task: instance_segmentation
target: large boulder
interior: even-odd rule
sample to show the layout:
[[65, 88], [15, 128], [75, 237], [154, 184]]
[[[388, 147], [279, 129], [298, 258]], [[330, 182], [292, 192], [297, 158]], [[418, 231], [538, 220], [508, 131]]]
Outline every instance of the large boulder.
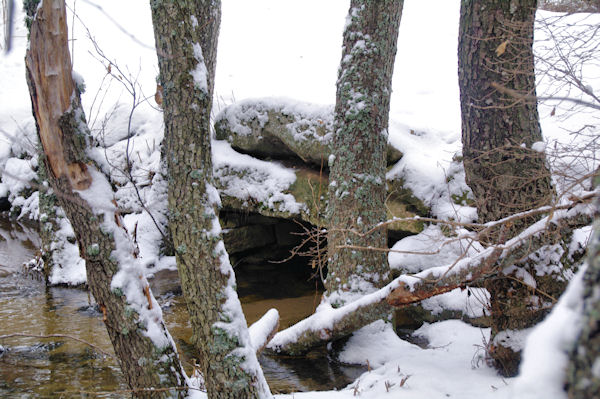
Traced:
[[[276, 162], [259, 160], [248, 155], [237, 153], [226, 142], [216, 141], [213, 144], [213, 163], [215, 183], [220, 192], [223, 208], [229, 210], [256, 213], [264, 216], [305, 221], [317, 227], [326, 227], [325, 214], [327, 207], [328, 176], [325, 171], [318, 172], [307, 166], [286, 167]], [[403, 185], [401, 180], [388, 181], [389, 194], [386, 203], [389, 218], [409, 218], [417, 215], [426, 216], [430, 210]], [[423, 223], [418, 221], [405, 221], [392, 223], [388, 228], [391, 237], [398, 238], [423, 231]]]
[[[215, 122], [216, 139], [228, 141], [234, 149], [260, 158], [285, 159], [292, 157], [297, 157], [314, 166], [327, 168], [333, 134], [333, 119], [334, 111], [333, 106], [325, 106], [278, 98], [262, 98], [245, 100], [231, 105], [223, 109], [217, 116]], [[392, 165], [402, 157], [402, 153], [388, 143], [387, 158], [388, 165]]]

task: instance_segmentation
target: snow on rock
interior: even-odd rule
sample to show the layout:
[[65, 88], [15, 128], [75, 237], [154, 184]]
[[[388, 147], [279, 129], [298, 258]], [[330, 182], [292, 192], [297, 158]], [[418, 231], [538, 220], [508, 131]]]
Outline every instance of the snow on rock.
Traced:
[[244, 100], [226, 107], [216, 116], [215, 126], [216, 138], [228, 141], [235, 148], [250, 154], [255, 154], [260, 157], [281, 158], [288, 158], [295, 155], [305, 161], [317, 165], [326, 162], [330, 150], [333, 128], [333, 106], [325, 106], [283, 98], [261, 98]]
[[513, 330], [509, 329], [498, 332], [491, 344], [496, 346], [499, 344], [500, 346], [512, 349], [515, 352], [519, 352], [523, 350], [527, 338], [531, 332], [533, 328], [526, 328], [528, 329], [517, 330]]
[[10, 191], [10, 195], [9, 200], [12, 202], [19, 194], [23, 189], [30, 186], [30, 182], [37, 179], [37, 175], [34, 169], [37, 165], [36, 159], [27, 159], [9, 158], [6, 163], [2, 175], [2, 182], [8, 186]]
[[400, 160], [386, 175], [387, 180], [401, 179], [406, 187], [410, 189], [414, 195], [431, 208], [433, 214], [440, 219], [452, 219], [463, 222], [470, 222], [476, 219], [476, 209], [467, 203], [467, 199], [472, 199], [472, 193], [465, 181], [465, 175], [462, 162], [453, 161], [452, 154], [456, 154], [460, 148], [460, 140], [455, 133], [450, 134], [432, 130], [417, 132], [405, 125], [390, 119], [390, 143], [401, 151], [404, 155]]
[[[326, 106], [284, 98], [259, 98], [257, 99], [247, 99], [230, 105], [222, 109], [216, 118], [215, 126], [216, 138], [230, 142], [235, 149], [261, 157], [280, 158], [288, 158], [294, 155], [317, 167], [321, 165], [326, 166], [326, 162], [330, 159], [334, 125], [334, 105]], [[402, 155], [400, 151], [388, 142], [387, 153], [387, 164], [391, 165], [398, 161]], [[388, 133], [385, 129], [382, 133], [387, 137]]]
[[[222, 110], [215, 118], [215, 124], [226, 119], [232, 131], [241, 135], [248, 135], [253, 132], [246, 126], [252, 121], [257, 121], [262, 129], [268, 120], [267, 112], [274, 111], [288, 116], [293, 120], [287, 126], [295, 140], [300, 141], [310, 139], [329, 143], [332, 137], [333, 115], [333, 105], [319, 105], [286, 98], [274, 98], [247, 99], [233, 104]], [[324, 135], [317, 133], [317, 127], [327, 126], [328, 134]]]
[[219, 183], [222, 194], [246, 201], [254, 201], [259, 203], [263, 206], [274, 210], [296, 214], [307, 208], [305, 204], [297, 202], [293, 195], [284, 193], [296, 180], [295, 172], [276, 163], [263, 161], [234, 151], [228, 143], [220, 141], [213, 141], [212, 145], [213, 161], [213, 171], [215, 178]]

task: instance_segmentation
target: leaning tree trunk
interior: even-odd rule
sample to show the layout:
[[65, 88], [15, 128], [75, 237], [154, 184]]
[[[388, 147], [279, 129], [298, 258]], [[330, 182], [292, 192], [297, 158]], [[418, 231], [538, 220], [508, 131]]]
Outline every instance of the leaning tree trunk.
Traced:
[[342, 245], [383, 248], [387, 247], [387, 233], [385, 229], [379, 229], [367, 235], [361, 235], [386, 219], [385, 203], [386, 189], [385, 170], [391, 85], [399, 26], [403, 2], [398, 0], [372, 1], [352, 0], [344, 33], [342, 57], [337, 84], [332, 154], [329, 159], [330, 169], [329, 199], [328, 268], [326, 283], [326, 298], [333, 306], [337, 307], [387, 284], [391, 278], [386, 252], [361, 249], [340, 249]]
[[151, 2], [153, 21], [163, 95], [166, 148], [169, 184], [168, 188], [169, 220], [183, 292], [186, 300], [193, 331], [193, 342], [202, 355], [200, 360], [208, 395], [212, 398], [250, 398], [271, 396], [250, 341], [245, 319], [235, 289], [235, 276], [222, 240], [222, 234], [217, 214], [220, 203], [219, 195], [213, 185], [210, 134], [210, 120], [220, 14], [220, 0], [166, 0], [161, 2]]
[[583, 308], [582, 329], [578, 338], [570, 353], [570, 357], [566, 375], [566, 390], [570, 399], [592, 399], [597, 398], [600, 391], [600, 296], [598, 292], [600, 285], [600, 219], [598, 218], [600, 209], [600, 201], [596, 202], [596, 216], [592, 236], [589, 243], [587, 258], [588, 266], [583, 279], [584, 288], [583, 293]]
[[[463, 155], [467, 182], [474, 194], [481, 222], [500, 219], [515, 213], [549, 204], [553, 195], [549, 170], [546, 165], [544, 153], [533, 150], [532, 145], [543, 140], [540, 127], [536, 102], [529, 99], [535, 95], [534, 61], [532, 47], [536, 0], [463, 0], [461, 4], [459, 47], [459, 83], [461, 95]], [[494, 363], [503, 374], [512, 375], [518, 371], [520, 352], [510, 341], [521, 330], [531, 326], [543, 316], [541, 309], [528, 303], [531, 296], [530, 289], [513, 276], [502, 275], [486, 285], [491, 294], [492, 334], [489, 350]], [[509, 238], [531, 223], [532, 219], [525, 218], [509, 227], [492, 233], [487, 240], [493, 243]], [[507, 89], [519, 96], [503, 95]]]
[[128, 384], [138, 397], [184, 397], [187, 393], [186, 381], [174, 344], [164, 325], [160, 308], [152, 295], [140, 265], [134, 257], [130, 238], [123, 228], [117, 208], [113, 204], [112, 189], [105, 176], [89, 163], [85, 154], [89, 132], [80, 100], [80, 93], [73, 79], [68, 43], [65, 5], [64, 0], [44, 0], [40, 7], [29, 10], [30, 45], [26, 55], [27, 78], [38, 132], [44, 151], [48, 179], [52, 190], [73, 226], [82, 255], [85, 259], [89, 287], [103, 314], [103, 320]]

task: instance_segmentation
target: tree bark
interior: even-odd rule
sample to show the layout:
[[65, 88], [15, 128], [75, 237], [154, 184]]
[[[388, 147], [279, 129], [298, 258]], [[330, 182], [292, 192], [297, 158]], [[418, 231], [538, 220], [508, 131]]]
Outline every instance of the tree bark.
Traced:
[[210, 123], [218, 34], [220, 22], [220, 0], [164, 0], [150, 1], [160, 73], [159, 81], [163, 88], [163, 101], [168, 179], [169, 220], [183, 292], [187, 305], [193, 332], [192, 340], [202, 355], [200, 362], [209, 398], [254, 398], [271, 396], [250, 341], [245, 319], [235, 289], [235, 276], [223, 243], [221, 230], [217, 214], [220, 203], [219, 195], [213, 185], [210, 134]]
[[378, 251], [340, 249], [340, 245], [383, 248], [387, 246], [387, 230], [380, 229], [365, 237], [344, 233], [351, 228], [363, 233], [386, 219], [385, 197], [386, 193], [385, 169], [391, 82], [403, 1], [397, 0], [368, 1], [363, 0], [352, 0], [344, 33], [342, 57], [337, 84], [332, 154], [329, 159], [330, 173], [329, 195], [328, 260], [328, 275], [325, 283], [326, 297], [334, 307], [339, 306], [387, 284], [391, 277], [386, 254]]
[[[600, 297], [598, 293], [600, 285], [600, 199], [596, 199], [596, 212], [593, 231], [589, 243], [587, 257], [588, 266], [583, 279], [584, 288], [583, 295], [583, 305], [582, 330], [569, 355], [569, 362], [566, 375], [566, 391], [570, 399], [595, 399], [600, 391]], [[596, 187], [600, 186], [600, 176], [596, 175], [594, 183]]]
[[[535, 96], [534, 61], [532, 47], [536, 0], [520, 0], [516, 1], [488, 0], [482, 1], [466, 0], [462, 2], [459, 39], [459, 80], [461, 95], [463, 156], [468, 183], [474, 193], [480, 220], [484, 222], [501, 219], [515, 213], [547, 205], [552, 198], [553, 192], [544, 154], [530, 148], [534, 142], [543, 141], [536, 102], [515, 98], [492, 87], [493, 82], [529, 97]], [[521, 225], [526, 226], [530, 222], [524, 221]]]
[[[534, 64], [532, 47], [536, 0], [487, 0], [483, 1], [465, 0], [461, 2], [459, 48], [459, 82], [461, 98], [463, 155], [467, 182], [474, 194], [480, 220], [484, 222], [501, 219], [515, 213], [549, 204], [553, 195], [549, 171], [545, 161], [545, 155], [532, 149], [532, 143], [542, 141], [536, 102], [530, 100], [535, 94]], [[507, 344], [494, 340], [500, 332], [531, 327], [540, 316], [539, 309], [526, 304], [532, 293], [512, 276], [500, 275], [485, 284], [491, 295], [492, 319], [492, 336], [488, 350], [493, 362], [504, 375], [516, 375], [520, 358], [520, 350], [514, 350]], [[536, 219], [524, 219], [509, 228], [508, 237], [513, 236]], [[502, 93], [493, 86], [505, 87], [525, 97], [517, 98]], [[497, 231], [486, 238], [489, 243], [497, 243], [501, 240]]]
[[[119, 225], [119, 215], [115, 206], [111, 203], [112, 191], [105, 176], [88, 164], [85, 154], [89, 133], [80, 101], [79, 91], [72, 77], [72, 68], [68, 47], [65, 5], [63, 0], [45, 0], [40, 8], [33, 7], [30, 16], [30, 46], [26, 55], [27, 78], [39, 137], [44, 150], [48, 179], [52, 188], [74, 229], [81, 253], [85, 259], [89, 287], [103, 314], [103, 319], [126, 380], [138, 397], [183, 397], [187, 395], [186, 380], [176, 350], [163, 322], [160, 308], [152, 296], [140, 266], [134, 258], [129, 236]], [[158, 393], [152, 393], [147, 390], [157, 388], [171, 388]]]

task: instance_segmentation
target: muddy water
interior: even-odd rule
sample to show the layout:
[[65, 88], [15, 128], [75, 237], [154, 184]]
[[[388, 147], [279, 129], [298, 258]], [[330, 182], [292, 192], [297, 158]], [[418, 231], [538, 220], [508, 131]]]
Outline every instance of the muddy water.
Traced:
[[[100, 316], [87, 292], [78, 289], [56, 288], [47, 289], [42, 282], [20, 274], [20, 265], [32, 257], [39, 243], [35, 230], [0, 220], [0, 335], [20, 333], [38, 335], [66, 334], [92, 343], [94, 347], [66, 338], [17, 337], [0, 339], [0, 345], [6, 349], [0, 352], [0, 398], [80, 397], [86, 392], [93, 393], [92, 397], [129, 397], [122, 391], [127, 389], [116, 360], [111, 356], [102, 356], [101, 351], [112, 353], [112, 348]], [[273, 357], [261, 355], [260, 360], [264, 372], [273, 392], [290, 392], [342, 388], [363, 372], [363, 368], [340, 365], [323, 349], [314, 351], [302, 358]], [[282, 316], [281, 326], [286, 327], [310, 314], [318, 300], [319, 292], [309, 283], [304, 290], [296, 288], [292, 291], [302, 294], [294, 298], [272, 297], [267, 285], [252, 286], [240, 281], [253, 294], [241, 297], [246, 318], [250, 324], [272, 307], [277, 308]], [[196, 355], [193, 347], [188, 344], [191, 332], [183, 300], [177, 293], [174, 276], [167, 273], [154, 278], [153, 284], [170, 331], [178, 345], [184, 365], [189, 373]]]

